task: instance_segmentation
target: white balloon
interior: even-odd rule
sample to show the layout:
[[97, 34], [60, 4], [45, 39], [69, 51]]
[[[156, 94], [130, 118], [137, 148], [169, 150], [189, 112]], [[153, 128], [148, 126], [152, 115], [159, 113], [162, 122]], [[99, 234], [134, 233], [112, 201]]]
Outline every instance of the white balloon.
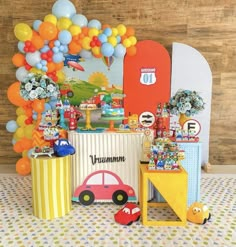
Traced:
[[41, 61], [41, 56], [40, 58], [41, 53], [38, 51], [36, 51], [32, 53], [30, 52], [26, 54], [26, 60], [28, 64], [34, 67], [34, 66]]
[[24, 66], [20, 67], [16, 70], [16, 77], [18, 81], [23, 81], [26, 76], [27, 76], [28, 72], [25, 68]]

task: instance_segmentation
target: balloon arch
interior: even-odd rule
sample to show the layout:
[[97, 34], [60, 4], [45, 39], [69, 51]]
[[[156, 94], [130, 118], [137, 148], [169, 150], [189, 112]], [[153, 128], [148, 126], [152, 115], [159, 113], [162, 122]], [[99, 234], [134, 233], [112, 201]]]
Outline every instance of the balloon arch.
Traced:
[[[26, 175], [30, 173], [30, 158], [34, 145], [35, 147], [33, 134], [43, 114], [49, 109], [55, 109], [56, 99], [55, 94], [49, 92], [57, 92], [57, 83], [62, 83], [65, 79], [65, 75], [63, 71], [65, 56], [69, 54], [79, 55], [83, 58], [88, 59], [92, 57], [103, 59], [103, 61], [112, 61], [114, 57], [121, 58], [126, 55], [131, 56], [136, 55], [136, 46], [137, 40], [135, 36], [135, 30], [131, 27], [126, 27], [123, 23], [113, 27], [107, 24], [102, 25], [100, 21], [96, 19], [88, 20], [84, 15], [76, 13], [76, 7], [68, 0], [57, 0], [52, 7], [52, 13], [45, 16], [43, 20], [35, 20], [31, 27], [25, 23], [17, 23], [14, 28], [14, 33], [18, 40], [18, 52], [12, 56], [12, 63], [17, 67], [16, 72], [16, 77], [17, 81], [12, 83], [7, 90], [7, 96], [10, 102], [17, 107], [16, 111], [17, 119], [8, 121], [6, 125], [7, 131], [13, 133], [13, 150], [18, 153], [22, 154], [22, 158], [19, 159], [16, 164], [16, 171], [22, 175]], [[36, 90], [34, 87], [36, 83], [40, 83]], [[39, 78], [38, 82], [35, 78]]]

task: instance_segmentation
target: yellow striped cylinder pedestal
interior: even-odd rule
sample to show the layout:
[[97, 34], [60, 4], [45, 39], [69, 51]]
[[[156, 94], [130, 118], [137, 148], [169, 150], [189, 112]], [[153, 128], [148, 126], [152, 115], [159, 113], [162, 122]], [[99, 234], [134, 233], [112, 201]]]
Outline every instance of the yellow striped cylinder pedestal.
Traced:
[[41, 219], [52, 219], [57, 217], [61, 217], [65, 215], [71, 211], [71, 156], [61, 157], [55, 157], [51, 158], [49, 157], [41, 156], [36, 158], [31, 158], [31, 167], [32, 185], [33, 211], [33, 215]]

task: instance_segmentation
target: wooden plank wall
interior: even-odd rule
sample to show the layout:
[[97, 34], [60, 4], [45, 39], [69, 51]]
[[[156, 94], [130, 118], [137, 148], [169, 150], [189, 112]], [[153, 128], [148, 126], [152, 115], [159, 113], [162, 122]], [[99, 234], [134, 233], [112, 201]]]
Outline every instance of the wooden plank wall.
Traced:
[[[210, 144], [210, 163], [215, 164], [223, 165], [235, 164], [236, 156], [236, 107], [234, 106], [236, 95], [236, 0], [165, 0], [133, 0], [128, 1], [120, 0], [73, 0], [74, 5], [76, 6], [77, 12], [86, 16], [88, 20], [97, 19], [103, 24], [107, 23], [114, 27], [120, 24], [134, 27], [136, 31], [136, 36], [138, 40], [143, 40], [150, 39], [158, 42], [165, 46], [171, 54], [171, 42], [182, 42], [195, 48], [203, 54], [209, 63], [213, 73], [213, 93], [211, 123]], [[0, 39], [0, 59], [1, 63], [0, 76], [0, 83], [1, 87], [0, 94], [0, 165], [5, 164], [14, 164], [21, 157], [12, 150], [12, 134], [7, 132], [5, 128], [7, 121], [16, 119], [16, 107], [9, 103], [6, 95], [7, 89], [12, 83], [16, 81], [15, 73], [16, 69], [11, 62], [11, 58], [17, 51], [17, 40], [14, 35], [13, 31], [16, 24], [21, 22], [26, 23], [32, 26], [33, 21], [38, 19], [43, 20], [44, 16], [50, 13], [55, 0], [43, 0], [39, 1], [33, 0], [22, 1], [16, 0], [2, 0], [0, 4], [0, 28], [1, 32]]]

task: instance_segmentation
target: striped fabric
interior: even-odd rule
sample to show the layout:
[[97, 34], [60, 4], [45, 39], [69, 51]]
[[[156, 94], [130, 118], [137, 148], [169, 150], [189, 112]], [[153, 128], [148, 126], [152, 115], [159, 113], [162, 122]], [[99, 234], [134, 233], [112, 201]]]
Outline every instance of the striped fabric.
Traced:
[[43, 156], [35, 158], [31, 158], [32, 173], [32, 184], [33, 214], [37, 217], [43, 219], [52, 219], [58, 217], [64, 216], [71, 211], [71, 169], [70, 156], [50, 158]]

